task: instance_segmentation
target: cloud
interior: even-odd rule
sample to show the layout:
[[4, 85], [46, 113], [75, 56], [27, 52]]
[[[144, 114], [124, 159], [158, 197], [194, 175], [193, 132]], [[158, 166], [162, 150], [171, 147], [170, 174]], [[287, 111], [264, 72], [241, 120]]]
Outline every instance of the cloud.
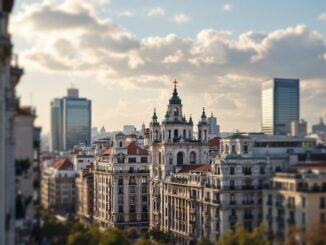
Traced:
[[117, 15], [125, 17], [130, 17], [134, 15], [135, 14], [131, 11], [127, 10], [123, 11]]
[[[163, 36], [152, 36], [137, 38], [122, 26], [108, 18], [98, 16], [94, 5], [80, 4], [76, 7], [72, 7], [75, 0], [67, 0], [61, 4], [56, 4], [46, 1], [27, 6], [14, 16], [11, 23], [15, 30], [16, 37], [33, 44], [21, 52], [22, 61], [30, 71], [59, 73], [64, 74], [68, 72], [77, 77], [89, 76], [109, 87], [122, 87], [126, 89], [161, 89], [165, 89], [174, 78], [180, 80], [183, 94], [189, 96], [194, 103], [207, 106], [208, 110], [218, 110], [218, 116], [229, 122], [236, 122], [239, 118], [243, 118], [243, 125], [250, 125], [250, 121], [259, 119], [259, 97], [260, 81], [274, 77], [298, 77], [302, 80], [303, 112], [310, 117], [315, 117], [318, 113], [308, 112], [325, 102], [326, 56], [326, 40], [322, 34], [302, 25], [279, 29], [266, 33], [250, 31], [235, 35], [228, 30], [206, 29], [200, 30], [194, 38], [181, 37], [173, 33]], [[170, 95], [165, 94], [164, 100]]]
[[321, 13], [318, 19], [321, 21], [326, 22], [326, 13], [322, 13], [322, 15]]
[[190, 21], [191, 19], [190, 17], [182, 13], [181, 14], [175, 15], [173, 19], [175, 21], [173, 22], [180, 23], [185, 23]]
[[223, 7], [224, 11], [227, 12], [231, 12], [233, 10], [233, 6], [230, 4], [225, 4]]
[[160, 7], [157, 7], [152, 9], [148, 12], [148, 16], [163, 16], [165, 15], [165, 11], [164, 9]]

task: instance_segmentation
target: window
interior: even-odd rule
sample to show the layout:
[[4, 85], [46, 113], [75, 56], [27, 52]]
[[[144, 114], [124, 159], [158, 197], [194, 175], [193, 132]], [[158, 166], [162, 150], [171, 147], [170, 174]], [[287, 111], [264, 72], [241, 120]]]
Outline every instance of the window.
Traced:
[[118, 196], [118, 202], [119, 204], [123, 204], [124, 203], [124, 199], [123, 196]]
[[133, 176], [131, 176], [129, 180], [129, 184], [136, 184], [135, 177]]
[[83, 163], [83, 161], [84, 160], [80, 159], [79, 158], [78, 163]]
[[325, 197], [320, 197], [320, 208], [323, 209], [325, 208]]
[[141, 163], [147, 163], [147, 157], [141, 157]]
[[123, 213], [123, 206], [119, 206], [118, 208], [118, 212], [121, 213]]
[[265, 174], [265, 169], [262, 165], [260, 168], [260, 173], [261, 175]]
[[325, 224], [326, 223], [325, 214], [326, 213], [320, 213], [320, 222], [321, 224]]
[[183, 137], [185, 140], [186, 136], [186, 130], [184, 128], [183, 133]]
[[178, 138], [178, 130], [176, 128], [174, 131], [174, 138]]
[[306, 222], [305, 219], [306, 221], [305, 217], [306, 219], [305, 214], [303, 211], [301, 217], [302, 225], [304, 226]]
[[243, 174], [246, 175], [251, 175], [251, 167], [243, 167]]
[[143, 205], [142, 208], [142, 212], [148, 212], [148, 208], [147, 205]]
[[130, 203], [135, 203], [136, 201], [136, 197], [135, 196], [131, 196], [130, 199]]
[[236, 150], [236, 146], [234, 145], [232, 145], [232, 149], [231, 154], [236, 154], [237, 153]]
[[135, 190], [135, 186], [130, 186], [129, 189], [130, 193], [135, 193], [136, 189]]
[[301, 200], [302, 208], [305, 208], [306, 206], [306, 201], [305, 197], [301, 197]]
[[243, 153], [247, 154], [248, 152], [248, 145], [246, 143], [243, 148]]
[[131, 205], [129, 209], [130, 214], [131, 213], [135, 213], [136, 211], [135, 206], [133, 205]]
[[144, 185], [140, 188], [142, 189], [142, 193], [147, 193], [148, 187], [147, 189], [147, 185]]
[[122, 142], [120, 140], [119, 145], [119, 147], [122, 148]]
[[177, 155], [177, 165], [182, 165], [184, 160], [184, 158], [183, 160], [184, 156], [183, 152], [179, 152]]
[[132, 157], [129, 157], [128, 159], [128, 163], [136, 163], [136, 158]]
[[161, 152], [159, 152], [158, 157], [159, 164], [163, 163], [161, 161], [162, 156]]
[[143, 184], [147, 184], [147, 177], [142, 177], [141, 180], [142, 185]]
[[142, 202], [147, 202], [148, 199], [147, 196], [142, 196]]
[[190, 155], [190, 162], [191, 164], [195, 164], [196, 162], [196, 153], [195, 152], [191, 152]]
[[118, 187], [118, 194], [123, 194], [123, 187]]
[[235, 171], [234, 172], [234, 167], [230, 167], [230, 175], [234, 175]]
[[171, 140], [171, 130], [168, 130], [168, 139]]
[[123, 185], [123, 177], [119, 177], [118, 180], [118, 185]]

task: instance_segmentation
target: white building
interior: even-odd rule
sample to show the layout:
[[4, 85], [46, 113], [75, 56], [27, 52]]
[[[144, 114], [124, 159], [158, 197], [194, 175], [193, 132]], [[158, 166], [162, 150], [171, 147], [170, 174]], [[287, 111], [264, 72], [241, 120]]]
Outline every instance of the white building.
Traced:
[[193, 123], [191, 116], [188, 121], [183, 113], [181, 99], [179, 98], [176, 86], [176, 81], [174, 81], [175, 85], [173, 93], [168, 105], [164, 120], [160, 123], [156, 114], [155, 110], [150, 124], [150, 128], [145, 132], [145, 144], [148, 148], [150, 153], [150, 216], [150, 227], [154, 227], [158, 226], [163, 230], [168, 231], [171, 217], [167, 211], [166, 206], [166, 197], [164, 191], [164, 186], [166, 179], [174, 173], [179, 172], [185, 165], [200, 165], [210, 163], [208, 140], [208, 126], [207, 119], [204, 109], [201, 118], [198, 124], [198, 138], [194, 138]]
[[302, 120], [298, 122], [299, 121], [292, 121], [291, 124], [291, 136], [302, 137], [307, 136], [307, 123], [306, 121], [302, 119]]
[[1, 54], [0, 58], [1, 62], [0, 67], [0, 147], [0, 245], [11, 245], [15, 244], [15, 152], [14, 129], [14, 116], [16, 109], [15, 87], [19, 81], [23, 71], [17, 65], [13, 66], [10, 65], [12, 54], [12, 46], [10, 34], [8, 32], [9, 14], [10, 16], [14, 1], [12, 0], [0, 0], [0, 9], [1, 13], [0, 22], [0, 31], [1, 41], [0, 46]]

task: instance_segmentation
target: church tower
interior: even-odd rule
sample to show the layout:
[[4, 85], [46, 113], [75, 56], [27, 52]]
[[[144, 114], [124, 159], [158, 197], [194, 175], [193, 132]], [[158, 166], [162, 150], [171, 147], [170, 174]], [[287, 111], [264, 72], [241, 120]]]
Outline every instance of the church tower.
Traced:
[[169, 100], [165, 117], [160, 125], [155, 110], [148, 130], [147, 139], [150, 158], [150, 197], [151, 206], [150, 215], [150, 226], [155, 227], [163, 224], [167, 214], [163, 209], [164, 205], [164, 199], [163, 188], [165, 179], [172, 177], [176, 173], [188, 165], [192, 165], [196, 164], [200, 165], [209, 163], [208, 132], [207, 118], [204, 110], [201, 120], [198, 125], [198, 130], [200, 130], [200, 138], [196, 140], [193, 136], [193, 121], [192, 116], [188, 121], [183, 113], [183, 108], [182, 101], [178, 94], [177, 85], [178, 81], [173, 81], [174, 87], [172, 96]]

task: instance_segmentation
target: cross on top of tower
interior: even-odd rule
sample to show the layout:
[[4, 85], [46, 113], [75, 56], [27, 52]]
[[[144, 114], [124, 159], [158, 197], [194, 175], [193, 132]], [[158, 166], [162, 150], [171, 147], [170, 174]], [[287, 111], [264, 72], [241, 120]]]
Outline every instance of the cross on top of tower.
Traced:
[[175, 78], [174, 80], [173, 82], [174, 86], [175, 90], [178, 82]]

